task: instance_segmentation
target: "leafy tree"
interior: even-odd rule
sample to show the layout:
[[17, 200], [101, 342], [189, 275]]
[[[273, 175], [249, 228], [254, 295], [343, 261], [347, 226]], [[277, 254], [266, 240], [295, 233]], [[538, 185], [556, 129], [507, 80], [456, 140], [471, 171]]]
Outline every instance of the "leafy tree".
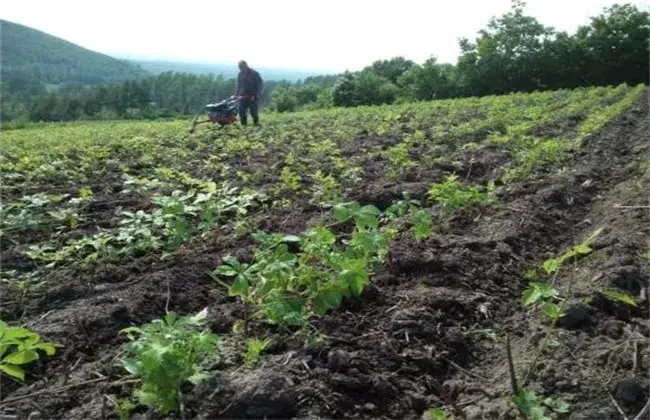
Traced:
[[512, 10], [499, 18], [492, 18], [489, 23], [487, 29], [479, 31], [480, 35], [475, 44], [471, 44], [465, 39], [461, 40], [460, 46], [462, 51], [458, 64], [459, 70], [463, 73], [470, 88], [471, 94], [500, 94], [512, 91], [530, 91], [540, 88], [539, 72], [535, 65], [538, 56], [542, 54], [544, 41], [554, 34], [553, 29], [545, 27], [534, 18], [523, 13], [524, 2], [520, 0], [513, 0]]
[[272, 95], [272, 108], [279, 112], [291, 112], [296, 109], [297, 103], [295, 96], [289, 88], [284, 87], [275, 90]]
[[346, 72], [335, 84], [332, 94], [332, 101], [335, 106], [342, 106], [346, 107], [358, 105], [358, 101], [356, 95], [356, 82], [352, 73]]
[[401, 76], [413, 67], [415, 66], [415, 62], [408, 60], [403, 57], [394, 57], [388, 60], [377, 60], [363, 70], [370, 70], [380, 76], [384, 77], [394, 84], [397, 84]]
[[579, 27], [576, 35], [577, 41], [587, 55], [588, 69], [591, 83], [601, 85], [616, 84], [626, 80], [629, 84], [648, 83], [648, 76], [650, 69], [648, 57], [650, 53], [649, 40], [650, 16], [648, 12], [640, 11], [635, 7], [629, 4], [617, 5], [605, 9], [605, 12], [591, 19], [591, 25]]
[[399, 85], [404, 87], [404, 94], [411, 99], [420, 100], [427, 100], [447, 98], [451, 97], [457, 94], [458, 89], [455, 85], [455, 70], [454, 66], [448, 64], [442, 65], [437, 63], [437, 58], [431, 57], [421, 66], [417, 65], [413, 67], [402, 76], [399, 80]]
[[357, 75], [355, 83], [355, 95], [361, 105], [372, 105], [389, 104], [395, 101], [397, 94], [397, 86], [392, 83], [388, 78], [377, 74], [374, 71], [366, 69]]

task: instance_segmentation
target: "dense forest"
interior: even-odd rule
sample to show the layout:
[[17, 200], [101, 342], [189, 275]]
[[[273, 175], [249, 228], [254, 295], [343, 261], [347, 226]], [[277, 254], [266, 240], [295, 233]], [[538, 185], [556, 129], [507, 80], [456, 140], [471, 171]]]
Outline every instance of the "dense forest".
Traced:
[[[458, 97], [477, 96], [585, 86], [648, 83], [649, 68], [650, 14], [628, 4], [611, 6], [571, 34], [548, 27], [525, 13], [525, 2], [515, 0], [510, 11], [491, 20], [473, 43], [467, 39], [460, 40], [461, 53], [456, 65], [439, 63], [434, 56], [420, 64], [401, 57], [375, 61], [360, 71], [331, 76], [310, 77], [298, 82], [266, 82], [262, 104], [267, 110], [282, 112], [338, 106], [357, 106]], [[131, 119], [171, 117], [196, 113], [205, 104], [228, 96], [234, 92], [236, 82], [231, 78], [167, 72], [135, 80], [102, 86], [64, 89], [56, 93], [29, 94], [24, 92], [7, 95], [2, 104], [2, 120], [45, 121], [124, 118]]]

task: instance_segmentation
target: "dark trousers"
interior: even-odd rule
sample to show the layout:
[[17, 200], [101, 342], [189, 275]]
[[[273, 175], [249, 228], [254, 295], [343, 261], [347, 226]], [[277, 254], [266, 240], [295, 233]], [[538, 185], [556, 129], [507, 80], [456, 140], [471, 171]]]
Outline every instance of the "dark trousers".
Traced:
[[258, 102], [247, 98], [241, 98], [238, 103], [239, 107], [239, 114], [242, 125], [247, 125], [247, 113], [250, 109], [250, 113], [253, 119], [253, 122], [255, 125], [259, 123], [258, 106]]

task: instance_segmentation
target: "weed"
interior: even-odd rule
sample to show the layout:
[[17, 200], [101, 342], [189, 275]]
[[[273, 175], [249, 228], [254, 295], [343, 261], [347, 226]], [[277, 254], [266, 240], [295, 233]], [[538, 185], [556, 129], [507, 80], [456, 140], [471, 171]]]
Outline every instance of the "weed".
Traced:
[[512, 153], [514, 160], [503, 176], [503, 182], [509, 182], [515, 180], [528, 178], [534, 175], [538, 171], [549, 165], [558, 163], [563, 161], [567, 156], [565, 152], [567, 147], [562, 141], [551, 139], [545, 140], [534, 138], [524, 137], [522, 140], [517, 142], [517, 145]]
[[[257, 232], [253, 236], [261, 245], [254, 249], [252, 263], [241, 262], [231, 256], [226, 257], [223, 264], [210, 274], [228, 290], [230, 296], [237, 296], [255, 308], [254, 317], [284, 327], [305, 327], [312, 317], [322, 315], [340, 305], [343, 299], [359, 296], [369, 281], [371, 272], [380, 270], [388, 249], [388, 235], [379, 228], [383, 218], [380, 210], [371, 205], [362, 206], [356, 202], [338, 203], [331, 209], [338, 223], [354, 222], [355, 231], [339, 245], [336, 236], [327, 226], [313, 226], [300, 236]], [[420, 238], [429, 233], [430, 222], [420, 209], [412, 213], [415, 226], [415, 233]], [[403, 215], [408, 207], [402, 205], [393, 207], [391, 215], [393, 221], [399, 214]], [[218, 276], [234, 278], [233, 284], [228, 284], [220, 280]], [[300, 250], [296, 252], [290, 251], [290, 245]]]
[[206, 319], [207, 309], [196, 315], [179, 317], [172, 312], [167, 313], [163, 319], [158, 319], [140, 327], [130, 327], [122, 330], [128, 337], [130, 341], [125, 348], [128, 357], [122, 361], [123, 367], [140, 381], [133, 393], [139, 402], [165, 414], [178, 408], [181, 396], [181, 385], [187, 381], [195, 385], [209, 377], [202, 367], [203, 360], [214, 352], [220, 337], [206, 330], [198, 331]]
[[547, 398], [540, 402], [532, 391], [525, 389], [521, 389], [517, 395], [513, 397], [513, 401], [524, 415], [533, 420], [551, 420], [551, 417], [548, 416], [546, 412], [546, 407], [557, 413], [569, 413], [569, 404], [563, 401], [551, 398]]
[[292, 170], [289, 166], [285, 166], [282, 170], [280, 176], [282, 183], [283, 188], [290, 191], [298, 191], [300, 188], [300, 183], [302, 179], [300, 175], [292, 171]]
[[429, 408], [425, 413], [426, 415], [422, 417], [427, 419], [425, 420], [446, 420], [448, 419], [447, 415], [444, 411], [444, 410], [437, 408]]
[[431, 235], [433, 227], [433, 223], [431, 215], [428, 209], [422, 209], [420, 200], [411, 199], [406, 194], [404, 199], [393, 204], [386, 209], [386, 218], [399, 226], [408, 220], [405, 216], [409, 216], [410, 221], [414, 235], [418, 240], [425, 239]]
[[481, 192], [476, 186], [466, 187], [461, 184], [458, 180], [458, 176], [454, 174], [448, 174], [443, 182], [432, 185], [429, 192], [429, 196], [433, 199], [435, 203], [440, 205], [442, 213], [447, 216], [459, 209], [472, 205], [486, 206], [496, 203], [498, 200], [493, 192], [494, 188], [492, 183], [486, 192]]
[[246, 339], [247, 350], [244, 356], [244, 360], [247, 365], [253, 365], [258, 362], [260, 354], [270, 345], [271, 341], [268, 339], [263, 341], [258, 339]]

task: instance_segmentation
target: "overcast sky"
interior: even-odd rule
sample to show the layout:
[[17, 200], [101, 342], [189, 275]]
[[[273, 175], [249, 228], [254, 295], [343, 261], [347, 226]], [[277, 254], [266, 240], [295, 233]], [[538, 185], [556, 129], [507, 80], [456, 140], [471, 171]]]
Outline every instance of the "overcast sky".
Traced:
[[[5, 0], [0, 8], [0, 18], [32, 27], [62, 38], [92, 50], [114, 55], [141, 55], [150, 58], [167, 58], [183, 60], [233, 62], [245, 59], [254, 67], [276, 67], [326, 71], [357, 70], [377, 59], [401, 55], [420, 63], [433, 54], [442, 62], [455, 63], [458, 53], [458, 37], [467, 37], [474, 41], [478, 30], [485, 27], [491, 17], [500, 15], [509, 9], [511, 0], [302, 0], [248, 0], [242, 1], [210, 0], [158, 1], [142, 0], [79, 1], [73, 0]], [[603, 0], [528, 0], [526, 10], [546, 25], [573, 33], [578, 26], [588, 23], [590, 17], [601, 13], [603, 8], [619, 2]], [[630, 1], [645, 9], [650, 9], [648, 1]]]

